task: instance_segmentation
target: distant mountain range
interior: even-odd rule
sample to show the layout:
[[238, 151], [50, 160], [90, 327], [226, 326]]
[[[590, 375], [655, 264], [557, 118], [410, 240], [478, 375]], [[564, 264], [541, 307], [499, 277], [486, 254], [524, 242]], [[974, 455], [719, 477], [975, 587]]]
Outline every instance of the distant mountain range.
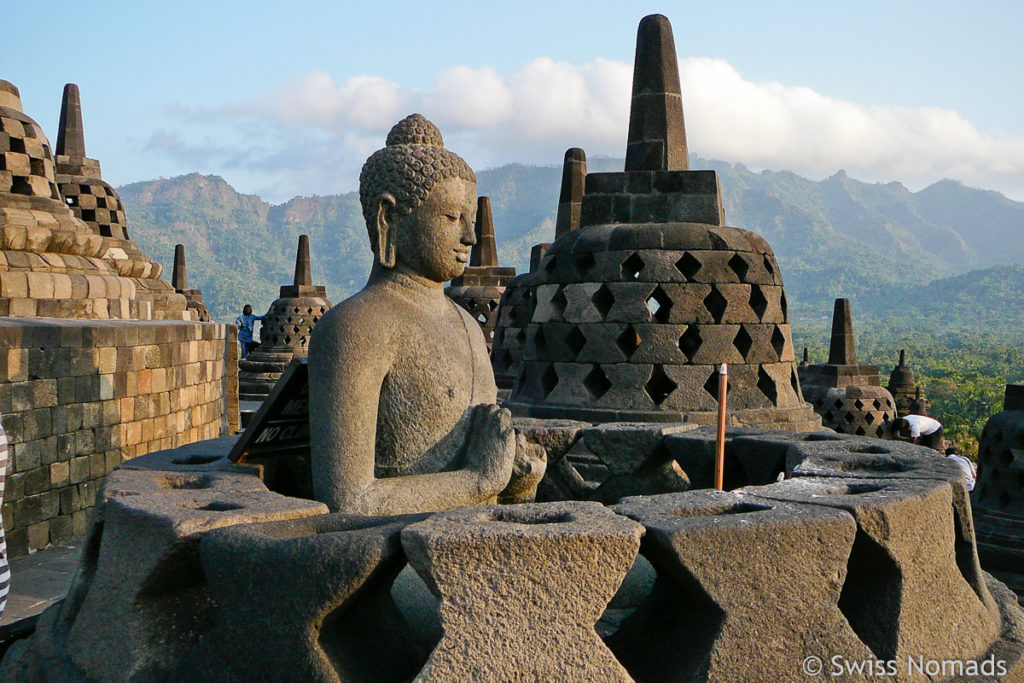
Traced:
[[[1024, 314], [1024, 205], [993, 192], [968, 187], [947, 179], [913, 194], [900, 183], [870, 184], [852, 180], [843, 170], [819, 183], [788, 172], [750, 172], [745, 166], [697, 160], [691, 166], [719, 172], [726, 223], [761, 233], [773, 247], [783, 272], [794, 319], [828, 316], [835, 296], [851, 297], [858, 316], [928, 321], [947, 327], [989, 325], [1019, 330]], [[256, 196], [238, 193], [220, 177], [193, 175], [136, 183], [118, 188], [129, 216], [131, 237], [154, 259], [170, 265], [175, 243], [185, 243], [190, 287], [201, 288], [214, 318], [231, 322], [247, 301], [258, 311], [267, 309], [281, 285], [290, 283], [298, 234], [311, 235], [314, 282], [325, 285], [335, 304], [364, 285], [372, 261], [357, 194], [299, 197], [273, 207]], [[478, 193], [491, 197], [500, 261], [522, 272], [527, 267], [531, 245], [552, 239], [561, 168], [512, 165], [478, 172]], [[621, 170], [622, 160], [601, 158], [589, 160], [589, 171]]]

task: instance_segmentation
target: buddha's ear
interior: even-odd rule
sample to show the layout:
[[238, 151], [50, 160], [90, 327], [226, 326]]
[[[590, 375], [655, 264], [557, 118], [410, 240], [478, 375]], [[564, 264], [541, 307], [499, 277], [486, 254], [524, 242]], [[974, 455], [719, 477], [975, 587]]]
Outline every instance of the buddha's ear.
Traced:
[[391, 193], [382, 193], [378, 199], [378, 208], [375, 221], [376, 237], [375, 252], [379, 264], [386, 268], [394, 268], [396, 261], [396, 246], [397, 236], [396, 232], [397, 202]]

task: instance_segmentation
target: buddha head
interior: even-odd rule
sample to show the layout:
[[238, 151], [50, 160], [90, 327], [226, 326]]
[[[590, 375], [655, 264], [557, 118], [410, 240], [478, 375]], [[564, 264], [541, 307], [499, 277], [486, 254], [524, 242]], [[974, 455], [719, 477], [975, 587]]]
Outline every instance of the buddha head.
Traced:
[[469, 259], [469, 251], [475, 239], [473, 226], [476, 212], [476, 181], [474, 173], [462, 158], [443, 147], [443, 139], [437, 127], [421, 115], [412, 114], [395, 125], [388, 134], [385, 147], [372, 154], [365, 163], [360, 174], [360, 200], [377, 266], [389, 269], [398, 267], [432, 281], [440, 283], [461, 275]]

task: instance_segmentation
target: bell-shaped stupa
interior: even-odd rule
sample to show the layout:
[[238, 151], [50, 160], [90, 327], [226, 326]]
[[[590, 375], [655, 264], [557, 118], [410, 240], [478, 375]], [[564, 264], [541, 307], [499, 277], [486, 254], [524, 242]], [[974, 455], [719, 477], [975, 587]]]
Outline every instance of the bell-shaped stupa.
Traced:
[[[543, 275], [538, 268], [551, 243], [539, 243], [532, 248], [529, 272], [516, 276], [505, 288], [497, 313], [491, 359], [496, 383], [500, 392], [508, 393], [513, 387], [522, 361], [526, 338], [526, 329], [532, 317], [536, 301], [535, 285], [543, 280]], [[572, 147], [564, 155], [562, 179], [556, 217], [555, 239], [579, 227], [580, 213], [586, 173], [586, 158], [584, 150]]]
[[878, 367], [857, 364], [850, 300], [843, 298], [835, 300], [828, 362], [824, 365], [800, 364], [799, 373], [804, 395], [821, 417], [822, 425], [841, 433], [882, 438], [889, 437], [889, 424], [896, 416], [896, 404], [890, 392], [880, 385]]
[[172, 285], [177, 293], [185, 296], [188, 309], [193, 312], [193, 319], [203, 322], [211, 322], [211, 317], [209, 311], [203, 302], [202, 291], [198, 289], [188, 289], [185, 257], [185, 249], [183, 244], [176, 244], [175, 249], [172, 276]]
[[782, 276], [769, 246], [758, 234], [724, 225], [717, 174], [713, 171], [690, 171], [674, 40], [668, 18], [657, 14], [643, 18], [638, 33], [625, 172], [587, 174], [580, 212], [581, 227], [555, 240], [541, 264], [545, 282], [536, 286], [537, 302], [528, 331], [523, 363], [508, 405], [516, 415], [591, 421], [715, 421], [719, 364], [729, 363], [731, 423], [797, 430], [819, 429], [820, 421], [800, 395]]
[[452, 280], [445, 292], [451, 299], [470, 313], [480, 323], [489, 352], [492, 346], [498, 306], [506, 286], [515, 276], [515, 269], [511, 267], [500, 267], [498, 261], [490, 199], [483, 195], [479, 199], [475, 225], [476, 241], [471, 250], [470, 262], [462, 275]]
[[1003, 410], [990, 418], [983, 429], [979, 443], [978, 474], [972, 497], [972, 505], [979, 555], [983, 567], [1009, 586], [1024, 605], [1024, 384], [1007, 384], [1005, 392]]
[[[124, 215], [115, 191], [99, 179], [99, 163], [85, 157], [80, 105], [76, 86], [65, 89], [56, 165], [47, 138], [36, 122], [24, 114], [17, 87], [0, 79], [0, 315], [19, 317], [40, 317], [122, 319], [191, 319], [185, 299], [160, 278], [162, 267], [150, 259], [116, 227], [123, 226]], [[87, 192], [92, 199], [83, 203], [84, 187], [108, 189]], [[100, 194], [113, 200], [100, 202]]]
[[325, 286], [312, 284], [310, 251], [308, 235], [300, 235], [298, 244], [293, 284], [280, 286], [279, 298], [272, 303], [261, 326], [260, 345], [245, 358], [239, 361], [239, 399], [245, 401], [261, 401], [266, 398], [293, 358], [303, 358], [307, 356], [309, 339], [316, 324], [332, 304], [326, 297]]
[[906, 363], [906, 350], [901, 348], [898, 363], [890, 373], [887, 389], [893, 397], [899, 415], [915, 414], [928, 415], [930, 403], [924, 396], [920, 387], [916, 385], [914, 373]]

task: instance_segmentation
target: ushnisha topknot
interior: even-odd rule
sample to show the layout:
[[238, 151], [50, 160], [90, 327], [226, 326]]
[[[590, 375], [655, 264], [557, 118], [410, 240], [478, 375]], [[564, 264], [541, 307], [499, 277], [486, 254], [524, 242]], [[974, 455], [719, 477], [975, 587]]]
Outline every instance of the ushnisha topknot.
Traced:
[[476, 183], [475, 173], [460, 156], [444, 148], [442, 135], [435, 125], [420, 114], [411, 114], [396, 124], [388, 134], [385, 147], [373, 153], [364, 164], [360, 176], [360, 200], [372, 247], [376, 251], [376, 234], [375, 221], [380, 195], [388, 193], [395, 197], [397, 209], [405, 216], [423, 202], [437, 184], [455, 177]]

